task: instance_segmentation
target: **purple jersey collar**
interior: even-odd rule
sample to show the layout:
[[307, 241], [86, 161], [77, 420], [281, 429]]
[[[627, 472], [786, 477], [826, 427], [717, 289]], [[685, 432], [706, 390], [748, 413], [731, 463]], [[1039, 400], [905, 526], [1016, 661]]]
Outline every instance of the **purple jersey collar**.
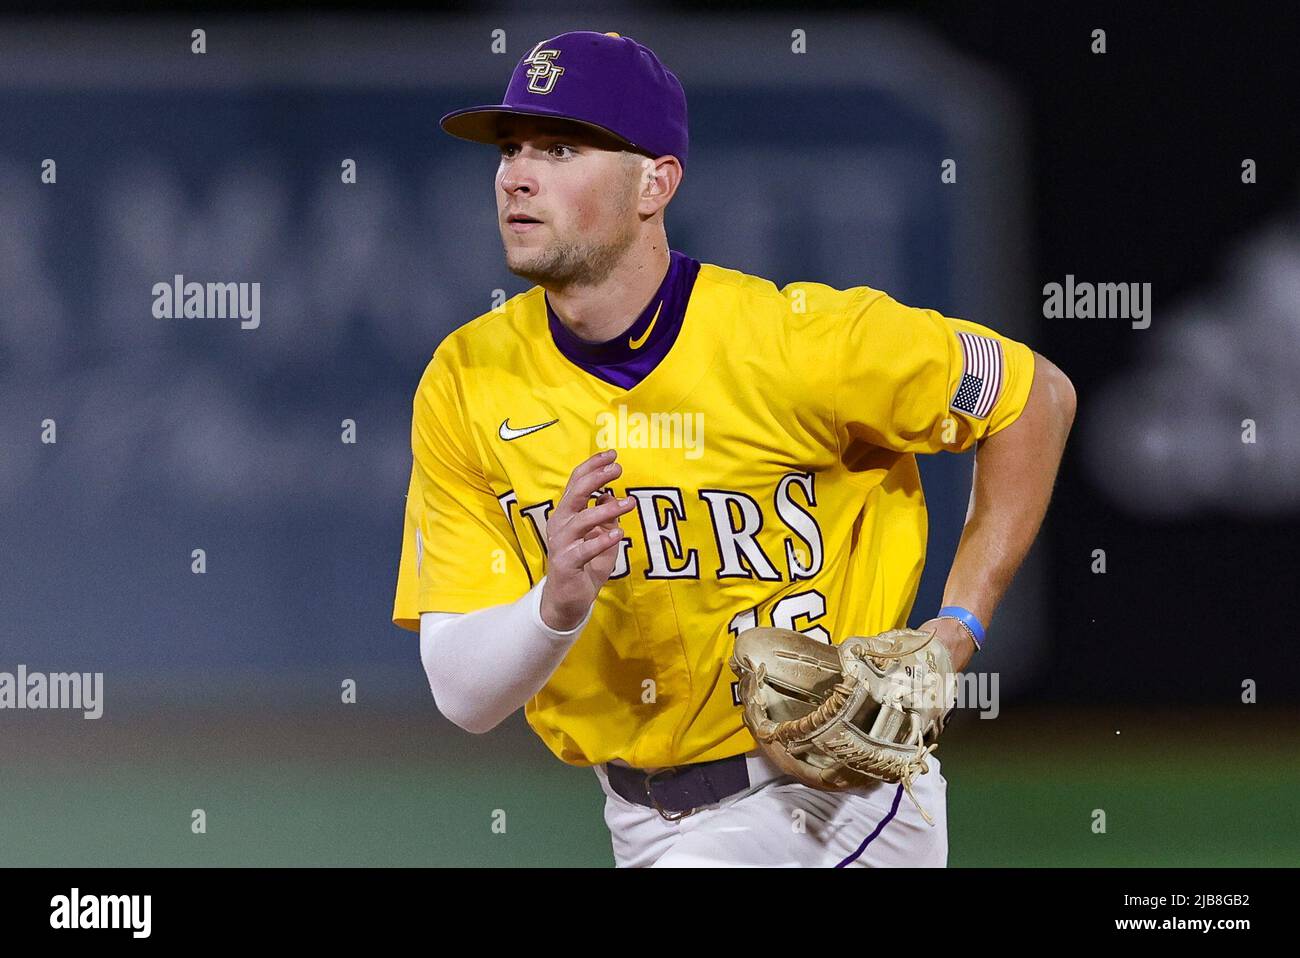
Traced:
[[628, 390], [645, 378], [666, 356], [678, 335], [701, 263], [681, 253], [670, 249], [670, 263], [662, 282], [647, 306], [628, 330], [611, 340], [604, 342], [591, 342], [578, 338], [563, 324], [546, 298], [548, 325], [555, 345], [566, 358], [592, 375]]

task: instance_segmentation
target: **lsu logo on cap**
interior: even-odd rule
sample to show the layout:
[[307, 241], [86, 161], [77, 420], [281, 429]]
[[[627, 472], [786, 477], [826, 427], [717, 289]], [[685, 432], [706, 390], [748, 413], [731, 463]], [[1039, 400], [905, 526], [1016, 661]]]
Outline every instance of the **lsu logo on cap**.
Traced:
[[551, 93], [559, 77], [566, 71], [551, 61], [562, 52], [557, 49], [541, 49], [545, 41], [541, 41], [523, 61], [530, 65], [526, 75], [529, 79], [527, 88], [529, 92], [543, 95]]

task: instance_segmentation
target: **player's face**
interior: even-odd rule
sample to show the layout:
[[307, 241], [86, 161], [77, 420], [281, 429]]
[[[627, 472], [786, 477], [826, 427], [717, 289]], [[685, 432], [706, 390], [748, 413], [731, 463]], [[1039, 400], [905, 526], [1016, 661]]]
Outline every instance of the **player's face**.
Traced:
[[[501, 125], [498, 138], [500, 161], [496, 177], [498, 219], [508, 268], [518, 276], [549, 287], [594, 285], [605, 278], [635, 241], [641, 223], [637, 208], [642, 156], [624, 152], [618, 142], [600, 133], [578, 125], [513, 117]], [[528, 217], [531, 222], [520, 222], [511, 218]]]

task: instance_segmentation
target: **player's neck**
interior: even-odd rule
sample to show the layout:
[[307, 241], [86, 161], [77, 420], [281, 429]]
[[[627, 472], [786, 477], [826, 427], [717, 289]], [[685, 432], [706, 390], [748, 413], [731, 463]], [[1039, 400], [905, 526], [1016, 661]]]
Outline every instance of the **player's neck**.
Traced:
[[552, 309], [563, 324], [575, 337], [590, 342], [606, 342], [619, 336], [631, 327], [654, 295], [663, 281], [670, 264], [670, 253], [666, 242], [656, 241], [648, 250], [630, 251], [603, 282], [594, 286], [566, 287], [556, 290], [547, 288], [547, 299]]

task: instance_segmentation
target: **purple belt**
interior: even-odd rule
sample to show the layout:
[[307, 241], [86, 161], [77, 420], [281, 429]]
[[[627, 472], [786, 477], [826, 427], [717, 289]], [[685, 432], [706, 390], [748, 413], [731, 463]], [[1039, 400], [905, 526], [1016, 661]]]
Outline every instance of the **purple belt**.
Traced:
[[603, 764], [612, 791], [630, 802], [655, 809], [667, 820], [675, 821], [693, 813], [701, 807], [719, 802], [749, 787], [750, 781], [745, 755], [739, 755], [719, 760], [663, 768], [651, 773], [611, 763]]

